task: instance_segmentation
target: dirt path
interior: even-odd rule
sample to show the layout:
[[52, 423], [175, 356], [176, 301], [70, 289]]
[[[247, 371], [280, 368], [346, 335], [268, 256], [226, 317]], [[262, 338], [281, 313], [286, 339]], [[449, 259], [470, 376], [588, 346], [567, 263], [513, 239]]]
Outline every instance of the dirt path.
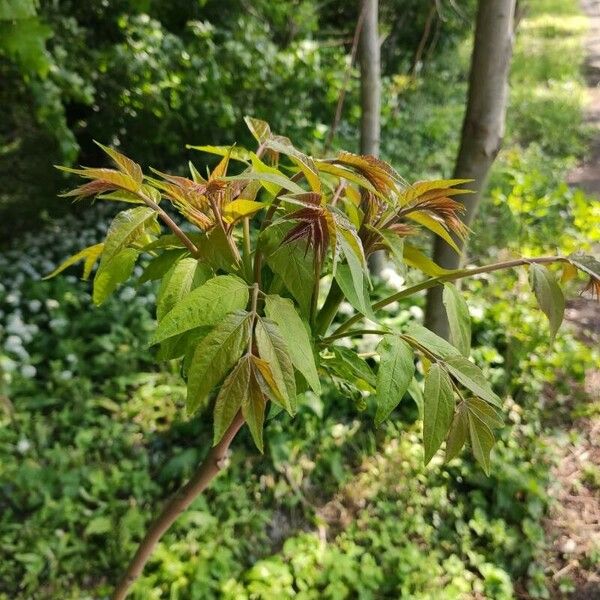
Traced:
[[[572, 411], [572, 421], [565, 432], [564, 441], [559, 451], [559, 459], [553, 470], [551, 493], [553, 505], [546, 521], [546, 528], [551, 545], [548, 562], [553, 584], [551, 598], [568, 598], [572, 600], [600, 600], [600, 368], [590, 368], [586, 374], [585, 389], [589, 403]], [[590, 21], [590, 30], [587, 38], [585, 72], [588, 85], [588, 104], [586, 110], [586, 121], [597, 131], [586, 160], [569, 174], [568, 184], [583, 189], [600, 200], [600, 0], [582, 0], [581, 5]], [[600, 304], [580, 298], [569, 301], [565, 316], [588, 344], [600, 344]]]

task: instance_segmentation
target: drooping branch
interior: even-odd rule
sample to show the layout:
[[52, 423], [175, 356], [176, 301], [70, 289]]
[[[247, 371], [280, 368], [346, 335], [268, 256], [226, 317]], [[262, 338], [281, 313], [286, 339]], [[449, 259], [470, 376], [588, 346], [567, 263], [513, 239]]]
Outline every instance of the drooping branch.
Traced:
[[[372, 307], [373, 311], [379, 310], [394, 302], [411, 296], [419, 292], [433, 287], [439, 284], [504, 269], [508, 269], [532, 263], [539, 264], [558, 262], [568, 262], [567, 258], [560, 256], [546, 256], [544, 257], [515, 259], [472, 268], [460, 269], [444, 275], [427, 279], [419, 283], [404, 289], [373, 304]], [[352, 326], [363, 318], [363, 314], [356, 314], [338, 327], [329, 338], [339, 338], [340, 334], [349, 330]]]
[[117, 585], [111, 600], [124, 600], [133, 584], [141, 574], [144, 567], [161, 537], [171, 526], [181, 513], [185, 511], [198, 495], [202, 493], [212, 481], [226, 465], [227, 455], [230, 444], [244, 423], [244, 419], [240, 410], [219, 443], [211, 449], [190, 480], [172, 496], [147, 532], [136, 553], [123, 576]]

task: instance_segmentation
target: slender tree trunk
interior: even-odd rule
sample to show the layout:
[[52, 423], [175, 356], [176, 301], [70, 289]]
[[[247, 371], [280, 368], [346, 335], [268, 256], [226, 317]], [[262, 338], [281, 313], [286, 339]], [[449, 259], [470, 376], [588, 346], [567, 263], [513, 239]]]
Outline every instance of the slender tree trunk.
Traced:
[[166, 532], [181, 513], [185, 511], [197, 496], [204, 491], [211, 482], [226, 465], [228, 449], [235, 436], [244, 423], [243, 415], [239, 412], [219, 443], [211, 449], [203, 462], [199, 467], [188, 483], [178, 490], [167, 503], [160, 514], [151, 525], [122, 578], [117, 585], [111, 600], [124, 600], [133, 584], [141, 574], [144, 567], [161, 537]]
[[[472, 183], [466, 185], [474, 194], [463, 197], [466, 210], [464, 220], [468, 226], [472, 223], [482, 196], [490, 169], [499, 151], [504, 132], [505, 116], [508, 97], [508, 78], [513, 44], [515, 0], [479, 0], [469, 83], [468, 101], [462, 131], [461, 141], [453, 177], [473, 179]], [[442, 301], [442, 286], [437, 286], [428, 291], [425, 321], [428, 327], [443, 337], [448, 337], [448, 324]], [[462, 260], [444, 241], [435, 237], [433, 258], [441, 266], [448, 269], [456, 269]]]
[[[361, 153], [379, 157], [380, 137], [381, 87], [380, 44], [378, 28], [378, 0], [362, 0], [362, 7], [361, 12], [365, 15], [360, 34], [359, 50], [361, 93], [361, 116], [360, 149]], [[371, 273], [376, 275], [380, 273], [383, 265], [383, 253], [375, 252], [369, 259]]]

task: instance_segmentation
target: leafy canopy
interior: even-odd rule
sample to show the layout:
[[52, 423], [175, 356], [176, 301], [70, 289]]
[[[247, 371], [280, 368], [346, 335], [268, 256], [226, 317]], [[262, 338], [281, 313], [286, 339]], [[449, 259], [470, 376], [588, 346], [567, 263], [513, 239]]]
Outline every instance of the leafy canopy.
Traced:
[[[97, 260], [93, 298], [98, 305], [131, 276], [141, 255], [150, 258], [140, 280], [160, 280], [156, 304], [157, 327], [151, 340], [159, 360], [179, 359], [187, 385], [187, 412], [211, 409], [214, 422], [214, 444], [219, 442], [240, 411], [258, 448], [263, 451], [263, 426], [270, 402], [273, 415], [282, 410], [293, 416], [307, 389], [320, 394], [322, 377], [329, 377], [345, 394], [373, 394], [376, 402], [376, 425], [388, 418], [407, 392], [416, 400], [423, 418], [425, 461], [429, 462], [445, 441], [447, 459], [455, 457], [468, 439], [476, 459], [488, 473], [495, 428], [502, 426], [501, 401], [478, 366], [469, 360], [471, 331], [468, 307], [452, 281], [471, 274], [529, 263], [532, 288], [555, 336], [563, 317], [564, 297], [554, 274], [541, 263], [562, 262], [566, 279], [581, 272], [589, 276], [592, 293], [600, 289], [600, 263], [590, 256], [547, 257], [454, 271], [443, 270], [407, 240], [424, 227], [453, 245], [468, 233], [460, 217], [466, 180], [438, 180], [408, 184], [390, 165], [374, 157], [342, 152], [333, 157], [315, 158], [296, 149], [288, 138], [274, 134], [265, 121], [246, 117], [246, 122], [258, 145], [255, 151], [237, 146], [197, 146], [193, 149], [219, 156], [219, 163], [206, 176], [191, 162], [189, 178], [154, 170], [145, 175], [139, 165], [115, 150], [98, 144], [114, 162], [114, 168], [61, 168], [87, 180], [64, 196], [78, 199], [92, 197], [134, 205], [116, 214], [103, 243], [86, 248], [60, 265], [50, 276], [84, 260], [84, 278], [89, 277]], [[404, 298], [436, 284], [444, 284], [444, 303], [450, 323], [450, 343], [415, 322], [396, 332], [377, 322], [377, 311], [397, 299]], [[367, 262], [369, 255], [383, 249], [401, 270], [409, 266], [427, 276], [421, 282], [373, 303]], [[339, 339], [367, 334], [381, 335], [375, 357], [365, 357], [339, 343]], [[345, 299], [356, 313], [332, 330], [339, 306]], [[365, 318], [373, 329], [357, 328]], [[178, 225], [173, 214], [177, 212], [186, 225]]]

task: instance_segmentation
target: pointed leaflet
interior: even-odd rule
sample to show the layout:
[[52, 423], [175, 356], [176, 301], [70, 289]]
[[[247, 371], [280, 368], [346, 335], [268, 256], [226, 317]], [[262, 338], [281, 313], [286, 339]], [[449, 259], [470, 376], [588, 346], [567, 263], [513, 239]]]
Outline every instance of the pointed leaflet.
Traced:
[[423, 429], [424, 451], [425, 455], [424, 462], [428, 464], [446, 437], [454, 414], [455, 404], [451, 381], [449, 377], [442, 367], [436, 363], [431, 366], [425, 378], [424, 393], [424, 406]]
[[420, 383], [414, 376], [411, 381], [407, 390], [409, 394], [413, 399], [417, 407], [419, 415], [419, 418], [423, 419], [424, 413], [424, 393]]
[[92, 269], [95, 263], [102, 253], [104, 245], [105, 244], [101, 243], [86, 248], [67, 259], [54, 270], [43, 278], [45, 280], [52, 278], [71, 266], [84, 259], [84, 268], [83, 279], [88, 279]]
[[293, 402], [296, 396], [296, 387], [292, 362], [285, 343], [275, 323], [271, 321], [259, 318], [256, 322], [255, 329], [255, 338], [259, 356], [267, 362], [269, 366], [277, 388], [276, 399], [291, 415]]
[[445, 462], [448, 462], [458, 455], [458, 454], [466, 442], [468, 430], [468, 422], [467, 409], [464, 402], [458, 405], [458, 407], [451, 425], [446, 442]]
[[480, 398], [493, 405], [499, 407], [503, 406], [501, 400], [492, 390], [482, 371], [473, 363], [461, 356], [454, 356], [445, 360], [445, 365], [453, 377], [474, 394]]
[[142, 274], [138, 279], [139, 284], [149, 281], [154, 281], [161, 278], [166, 274], [176, 261], [177, 261], [188, 251], [184, 249], [171, 249], [163, 252], [154, 257], [149, 261]]
[[106, 146], [96, 141], [94, 142], [109, 155], [120, 171], [130, 176], [133, 180], [139, 184], [141, 184], [143, 180], [143, 174], [140, 165], [114, 149]]
[[534, 264], [530, 264], [530, 282], [540, 308], [545, 314], [549, 320], [552, 340], [554, 338], [562, 322], [564, 313], [565, 305], [564, 295], [553, 274], [546, 268], [540, 265]]
[[443, 293], [443, 303], [445, 307], [449, 323], [450, 335], [450, 340], [455, 347], [465, 356], [469, 356], [471, 343], [471, 322], [468, 307], [462, 296], [454, 285], [450, 283], [445, 283]]
[[482, 467], [487, 476], [490, 472], [490, 453], [495, 441], [493, 434], [488, 426], [470, 412], [468, 412], [468, 422], [471, 445], [473, 453], [477, 461]]
[[147, 207], [137, 207], [120, 212], [113, 220], [107, 233], [101, 263], [107, 262], [113, 258], [117, 253], [140, 237], [144, 232], [146, 227], [152, 222], [156, 223], [156, 212]]
[[266, 121], [255, 118], [249, 116], [245, 116], [244, 120], [248, 128], [259, 144], [262, 144], [268, 140], [272, 135], [271, 130], [269, 125]]
[[[194, 145], [186, 145], [186, 149], [190, 149], [205, 152], [211, 154], [218, 155], [223, 157], [229, 155], [231, 159], [246, 162], [250, 160], [252, 152], [242, 147], [237, 146], [231, 147], [232, 146]], [[198, 179], [199, 172], [190, 164], [190, 171], [195, 182], [197, 180], [201, 181], [205, 178]]]
[[357, 287], [353, 278], [350, 266], [346, 264], [342, 264], [337, 267], [336, 271], [335, 278], [344, 295], [353, 308], [371, 320], [376, 322], [376, 317], [372, 309], [368, 292], [367, 287], [366, 277], [361, 273], [362, 282], [360, 286], [360, 293], [357, 293]]
[[237, 311], [228, 315], [210, 331], [208, 335], [202, 339], [193, 354], [188, 371], [187, 400], [187, 410], [190, 415], [203, 405], [212, 388], [220, 382], [239, 359], [247, 345], [250, 337], [251, 315], [244, 311]]
[[272, 138], [265, 143], [266, 147], [277, 152], [284, 154], [289, 157], [292, 162], [302, 171], [312, 191], [321, 192], [321, 181], [313, 159], [296, 149], [288, 139], [280, 136], [275, 137], [277, 138]]
[[267, 206], [264, 203], [258, 202], [252, 200], [238, 199], [226, 205], [223, 212], [224, 219], [229, 222], [234, 222], [243, 218], [252, 216]]
[[248, 391], [251, 372], [251, 367], [248, 357], [243, 357], [227, 377], [223, 383], [215, 402], [213, 417], [214, 419], [214, 426], [213, 445], [217, 445], [232, 422], [236, 414], [241, 407], [243, 398], [247, 395]]
[[411, 322], [406, 328], [404, 334], [435, 355], [445, 359], [455, 356], [459, 356], [460, 354], [456, 347], [455, 347], [442, 338], [438, 336], [433, 332], [419, 324], [415, 322]]
[[95, 305], [101, 305], [117, 288], [131, 276], [138, 256], [138, 251], [132, 248], [125, 248], [116, 254], [108, 261], [102, 260], [94, 278], [92, 299]]
[[304, 377], [315, 393], [319, 394], [322, 391], [317, 370], [315, 363], [313, 351], [307, 327], [296, 310], [291, 300], [275, 295], [267, 295], [265, 299], [265, 313], [268, 318], [276, 323], [283, 338], [294, 366]]
[[500, 427], [504, 424], [501, 416], [495, 408], [479, 398], [473, 397], [465, 399], [468, 411], [491, 428], [495, 428]]
[[245, 420], [249, 428], [255, 444], [261, 453], [263, 452], [263, 431], [265, 415], [266, 400], [259, 382], [259, 373], [257, 373], [257, 367], [254, 361], [255, 356], [250, 358], [251, 369], [247, 392], [242, 398], [242, 412]]
[[392, 231], [383, 229], [378, 231], [383, 241], [383, 243], [388, 249], [390, 257], [394, 263], [400, 274], [405, 274], [406, 270], [406, 265], [404, 257], [404, 239]]
[[445, 241], [457, 254], [461, 254], [461, 250], [457, 245], [455, 241], [443, 225], [437, 220], [431, 216], [421, 211], [407, 213], [406, 217], [427, 228]]
[[181, 300], [167, 313], [159, 324], [151, 342], [153, 344], [196, 327], [216, 324], [228, 313], [245, 308], [249, 297], [248, 287], [244, 281], [236, 277], [228, 275], [213, 277], [202, 285], [194, 289]]
[[390, 335], [384, 335], [376, 350], [380, 355], [380, 363], [377, 375], [377, 407], [375, 421], [377, 425], [381, 424], [398, 404], [407, 390], [415, 371], [412, 348], [398, 336]]
[[279, 276], [288, 290], [298, 303], [301, 311], [305, 315], [309, 313], [314, 280], [315, 276], [314, 272], [313, 253], [310, 249], [306, 249], [300, 241], [287, 243], [281, 246], [267, 257], [267, 263], [274, 273]]
[[169, 269], [163, 278], [161, 282], [156, 301], [157, 318], [160, 322], [164, 316], [183, 298], [193, 289], [206, 282], [210, 274], [210, 269], [194, 258], [189, 257], [180, 260]]
[[360, 357], [354, 350], [340, 346], [333, 346], [332, 349], [336, 357], [336, 361], [333, 365], [336, 374], [342, 378], [354, 384], [358, 380], [362, 380], [367, 383], [370, 388], [375, 388], [377, 384], [375, 375], [366, 361]]
[[404, 259], [407, 264], [412, 267], [415, 268], [432, 277], [438, 277], [447, 274], [452, 273], [452, 271], [441, 267], [438, 265], [412, 244], [404, 243]]

